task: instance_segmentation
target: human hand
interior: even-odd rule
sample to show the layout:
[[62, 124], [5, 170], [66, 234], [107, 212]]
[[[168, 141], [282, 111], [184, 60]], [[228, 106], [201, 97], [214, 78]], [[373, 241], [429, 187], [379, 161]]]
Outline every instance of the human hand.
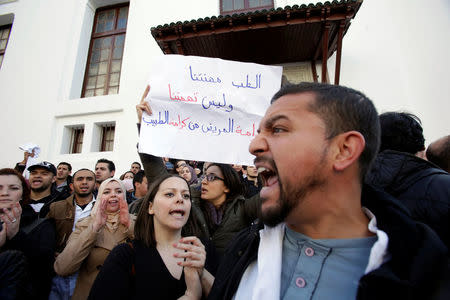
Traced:
[[149, 102], [145, 101], [145, 99], [147, 96], [150, 90], [150, 85], [147, 85], [145, 90], [142, 96], [140, 103], [136, 105], [136, 109], [138, 121], [139, 125], [141, 123], [142, 115], [144, 111], [149, 115], [152, 115], [152, 111]]
[[175, 253], [174, 257], [183, 258], [186, 260], [178, 262], [178, 265], [182, 266], [196, 269], [200, 278], [203, 276], [203, 272], [206, 258], [206, 252], [204, 246], [198, 238], [194, 236], [184, 237], [180, 239], [178, 243], [174, 244], [173, 246], [178, 249], [184, 250], [184, 253]]
[[178, 299], [201, 299], [202, 293], [202, 288], [199, 275], [195, 268], [185, 267], [184, 269], [184, 273], [186, 285], [186, 290], [184, 295], [180, 298]]
[[120, 200], [119, 203], [119, 210], [120, 208], [119, 215], [119, 221], [127, 228], [129, 228], [130, 224], [130, 218], [127, 205], [126, 200]]
[[24, 151], [24, 157], [22, 161], [21, 160], [20, 164], [26, 165], [28, 158], [31, 154], [27, 151]]
[[3, 226], [7, 228], [6, 231], [6, 237], [7, 239], [11, 239], [18, 233], [19, 229], [22, 210], [19, 202], [12, 204], [9, 209], [4, 207], [3, 212], [0, 216], [1, 220], [4, 222]]
[[0, 223], [2, 224], [0, 224], [2, 228], [0, 232], [0, 248], [3, 247], [3, 246], [6, 242], [6, 233], [7, 229], [6, 227], [7, 225], [2, 222]]
[[106, 212], [107, 201], [105, 200], [100, 200], [98, 201], [102, 201], [99, 206], [97, 211], [95, 215], [94, 222], [92, 226], [93, 231], [95, 232], [99, 232], [99, 230], [105, 226], [107, 217]]

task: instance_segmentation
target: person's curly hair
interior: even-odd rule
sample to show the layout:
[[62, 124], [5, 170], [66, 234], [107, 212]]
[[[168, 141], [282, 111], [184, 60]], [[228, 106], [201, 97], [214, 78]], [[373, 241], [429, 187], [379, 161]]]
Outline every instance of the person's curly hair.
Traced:
[[423, 134], [423, 130], [420, 119], [413, 114], [404, 112], [387, 112], [379, 115], [381, 130], [381, 139], [380, 152], [386, 150], [392, 150], [414, 154], [425, 149], [424, 144], [425, 140]]

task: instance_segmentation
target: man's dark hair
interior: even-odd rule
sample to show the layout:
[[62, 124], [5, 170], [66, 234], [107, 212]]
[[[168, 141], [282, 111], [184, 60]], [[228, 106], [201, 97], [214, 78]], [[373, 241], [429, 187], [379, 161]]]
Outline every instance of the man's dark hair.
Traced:
[[143, 179], [145, 176], [145, 172], [142, 170], [138, 171], [135, 175], [134, 173], [133, 181], [133, 185], [135, 191], [136, 189], [136, 182], [141, 183], [142, 183]]
[[104, 163], [108, 164], [108, 168], [110, 172], [115, 171], [115, 164], [111, 161], [107, 159], [101, 158], [103, 159], [99, 159], [96, 163], [96, 165], [99, 163]]
[[381, 139], [380, 152], [386, 150], [392, 150], [414, 154], [425, 149], [424, 144], [425, 140], [423, 135], [423, 131], [420, 119], [413, 114], [404, 112], [387, 112], [379, 115], [381, 130]]
[[366, 97], [363, 93], [347, 87], [335, 85], [319, 83], [304, 82], [294, 85], [287, 85], [281, 88], [272, 98], [271, 104], [281, 97], [289, 94], [310, 93], [315, 94], [315, 101], [310, 104], [308, 109], [319, 116], [325, 122], [327, 139], [331, 139], [336, 136], [342, 133], [354, 130], [362, 134], [365, 140], [365, 147], [359, 158], [359, 165], [361, 182], [363, 182], [364, 178], [371, 166], [377, 154], [380, 142], [380, 128], [377, 110], [370, 99]]
[[142, 167], [141, 163], [137, 162], [133, 162], [131, 165], [135, 164], [139, 165], [140, 168], [142, 168]]
[[70, 163], [65, 162], [61, 162], [56, 166], [59, 167], [59, 165], [66, 165], [67, 166], [69, 171], [72, 171], [72, 167]]
[[435, 164], [444, 170], [450, 173], [450, 135], [448, 135], [430, 144], [426, 151], [427, 160]]
[[78, 170], [73, 174], [72, 178], [75, 179], [77, 173], [81, 171], [88, 171], [92, 173], [94, 177], [95, 180], [95, 172], [91, 170], [86, 168], [83, 168]]

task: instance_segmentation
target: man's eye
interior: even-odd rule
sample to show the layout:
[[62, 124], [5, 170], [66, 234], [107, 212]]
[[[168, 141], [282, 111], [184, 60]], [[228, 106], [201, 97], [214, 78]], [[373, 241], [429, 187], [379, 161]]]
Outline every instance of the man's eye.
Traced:
[[277, 127], [273, 127], [272, 130], [273, 133], [280, 133], [286, 131], [284, 129]]

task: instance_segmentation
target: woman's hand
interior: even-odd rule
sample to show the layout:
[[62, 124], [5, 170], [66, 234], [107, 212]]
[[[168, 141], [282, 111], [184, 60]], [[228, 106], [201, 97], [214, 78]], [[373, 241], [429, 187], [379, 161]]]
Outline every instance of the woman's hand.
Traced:
[[206, 258], [206, 252], [204, 246], [198, 238], [194, 236], [186, 237], [181, 239], [177, 244], [174, 244], [174, 248], [180, 249], [186, 251], [182, 253], [175, 253], [173, 257], [184, 258], [186, 259], [184, 261], [178, 262], [178, 265], [185, 267], [194, 268], [196, 269], [200, 278], [203, 276], [203, 272]]
[[188, 299], [201, 299], [202, 293], [202, 288], [200, 280], [198, 273], [195, 268], [184, 267], [184, 273], [186, 285], [186, 289], [185, 294], [181, 297], [179, 299], [187, 300]]
[[106, 212], [107, 201], [103, 200], [104, 201], [100, 200], [98, 201], [102, 201], [99, 206], [97, 211], [95, 215], [94, 224], [93, 222], [92, 228], [94, 232], [97, 232], [105, 226], [107, 217]]
[[18, 202], [11, 205], [10, 209], [6, 209], [6, 208], [3, 209], [3, 213], [1, 216], [2, 221], [4, 222], [3, 226], [5, 227], [6, 224], [6, 238], [10, 240], [11, 239], [18, 233], [19, 229], [22, 210], [20, 205], [19, 202]]
[[174, 246], [179, 249], [185, 250], [185, 253], [177, 253], [173, 255], [176, 257], [180, 257], [185, 258], [185, 261], [177, 263], [180, 265], [185, 267], [185, 270], [193, 268], [197, 271], [201, 284], [203, 294], [206, 298], [208, 296], [213, 284], [214, 280], [214, 276], [209, 273], [204, 267], [206, 259], [206, 254], [205, 247], [197, 237], [192, 236], [190, 237], [184, 237], [176, 244]]
[[136, 105], [136, 109], [138, 121], [138, 125], [139, 124], [141, 123], [142, 115], [144, 111], [149, 115], [152, 115], [152, 111], [150, 105], [145, 99], [147, 96], [150, 90], [150, 86], [148, 84], [142, 96], [140, 103]]
[[128, 208], [126, 201], [127, 200], [120, 200], [119, 203], [119, 210], [120, 208], [119, 215], [119, 220], [121, 224], [122, 224], [127, 228], [129, 228], [130, 224], [130, 218]]
[[178, 266], [179, 265], [184, 267], [184, 272], [187, 289], [185, 294], [181, 299], [200, 299], [202, 295], [202, 283], [201, 279], [203, 275], [205, 262], [206, 258], [206, 254], [205, 247], [198, 238], [194, 236], [189, 237], [185, 237], [179, 240], [179, 242], [173, 245], [176, 248], [185, 251], [182, 253], [175, 253], [174, 257], [180, 258], [184, 258], [184, 261], [178, 262]]
[[1, 222], [2, 224], [2, 230], [0, 232], [0, 250], [6, 242], [6, 233], [7, 229], [6, 227], [7, 225], [5, 223]]

